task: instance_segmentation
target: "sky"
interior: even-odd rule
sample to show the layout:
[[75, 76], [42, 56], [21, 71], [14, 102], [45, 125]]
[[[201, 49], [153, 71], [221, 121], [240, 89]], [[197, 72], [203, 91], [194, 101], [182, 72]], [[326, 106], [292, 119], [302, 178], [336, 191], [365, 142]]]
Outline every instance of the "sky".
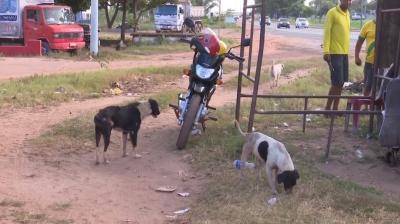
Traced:
[[[222, 6], [221, 10], [224, 11], [226, 11], [228, 9], [233, 9], [238, 12], [241, 12], [242, 10], [243, 4], [243, 0], [221, 0], [221, 4]], [[248, 4], [254, 4], [254, 0], [248, 0]], [[305, 4], [309, 4], [307, 3], [311, 1], [312, 0], [305, 0]], [[212, 10], [218, 12], [218, 8], [216, 8]]]
[[[221, 9], [222, 11], [226, 11], [228, 9], [234, 9], [236, 11], [241, 12], [243, 7], [243, 0], [221, 0]], [[254, 0], [248, 0], [248, 5], [253, 4], [254, 4]], [[218, 12], [218, 9], [217, 10]]]
[[[241, 12], [242, 10], [243, 4], [243, 0], [221, 0], [221, 9], [223, 12], [227, 10], [228, 9], [233, 9], [238, 12]], [[248, 4], [254, 4], [254, 0], [248, 0]], [[312, 0], [305, 0], [305, 5], [309, 5], [307, 4]], [[213, 9], [213, 11], [218, 12], [218, 7], [217, 7]], [[368, 0], [369, 3], [372, 0]]]

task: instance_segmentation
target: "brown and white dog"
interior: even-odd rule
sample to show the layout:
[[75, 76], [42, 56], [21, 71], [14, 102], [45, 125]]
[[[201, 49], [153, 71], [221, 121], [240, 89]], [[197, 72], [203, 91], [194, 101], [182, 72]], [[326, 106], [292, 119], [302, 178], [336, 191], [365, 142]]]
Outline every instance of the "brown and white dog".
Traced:
[[266, 172], [269, 184], [273, 193], [277, 195], [277, 184], [283, 183], [285, 191], [288, 193], [290, 193], [292, 189], [296, 184], [297, 179], [299, 179], [299, 173], [294, 167], [292, 160], [283, 143], [280, 142], [266, 135], [259, 132], [245, 133], [241, 130], [239, 123], [235, 119], [235, 125], [238, 129], [241, 134], [245, 137], [245, 142], [242, 148], [241, 161], [248, 161], [249, 156], [253, 153], [257, 159], [257, 164], [265, 164]]
[[279, 87], [278, 86], [279, 79], [284, 68], [284, 64], [275, 64], [275, 62], [273, 59], [272, 64], [272, 65], [270, 69], [271, 76], [273, 80], [272, 80], [271, 84], [271, 88], [275, 87]]
[[96, 147], [96, 164], [99, 164], [99, 143], [102, 135], [104, 142], [104, 148], [103, 155], [104, 163], [108, 164], [109, 160], [107, 157], [107, 150], [110, 143], [111, 132], [113, 128], [122, 132], [123, 150], [123, 157], [128, 155], [126, 151], [126, 145], [128, 133], [130, 137], [132, 145], [134, 150], [137, 145], [137, 138], [138, 132], [140, 128], [141, 122], [144, 118], [150, 115], [157, 117], [160, 113], [158, 104], [154, 99], [150, 99], [146, 102], [136, 102], [129, 104], [125, 106], [109, 106], [101, 110], [95, 115], [94, 120], [95, 125]]

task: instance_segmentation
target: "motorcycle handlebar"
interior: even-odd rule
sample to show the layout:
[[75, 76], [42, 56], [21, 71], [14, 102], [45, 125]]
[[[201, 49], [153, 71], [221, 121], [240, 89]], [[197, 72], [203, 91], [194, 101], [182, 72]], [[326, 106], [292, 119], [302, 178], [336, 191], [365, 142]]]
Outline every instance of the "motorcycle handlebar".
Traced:
[[[187, 40], [189, 39], [181, 38], [180, 41], [184, 43], [187, 43], [191, 45], [191, 48], [193, 45], [195, 50], [196, 49], [202, 48], [201, 44], [195, 39]], [[232, 60], [235, 60], [239, 62], [239, 63], [243, 63], [245, 60], [245, 58], [237, 56], [229, 51], [226, 55], [226, 57]], [[201, 52], [201, 49], [200, 50]]]
[[191, 40], [186, 40], [188, 39], [181, 38], [180, 40], [181, 42], [190, 44], [191, 42]]
[[230, 52], [227, 54], [227, 56], [229, 59], [238, 61], [240, 63], [244, 62], [246, 60], [242, 57], [237, 56]]

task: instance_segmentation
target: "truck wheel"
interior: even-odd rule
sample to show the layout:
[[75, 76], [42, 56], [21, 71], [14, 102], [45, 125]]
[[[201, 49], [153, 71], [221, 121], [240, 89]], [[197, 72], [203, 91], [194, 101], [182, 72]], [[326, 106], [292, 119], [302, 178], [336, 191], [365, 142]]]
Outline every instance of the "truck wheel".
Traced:
[[49, 55], [51, 48], [50, 50], [50, 46], [48, 42], [46, 41], [42, 41], [42, 55], [48, 56]]
[[196, 24], [195, 28], [195, 32], [198, 33], [200, 33], [201, 32], [203, 27], [202, 28], [202, 24]]
[[73, 50], [69, 50], [70, 55], [71, 57], [74, 56], [78, 55], [78, 49], [71, 49]]
[[184, 23], [182, 26], [182, 31], [181, 29], [182, 33], [187, 33], [188, 30], [186, 25]]

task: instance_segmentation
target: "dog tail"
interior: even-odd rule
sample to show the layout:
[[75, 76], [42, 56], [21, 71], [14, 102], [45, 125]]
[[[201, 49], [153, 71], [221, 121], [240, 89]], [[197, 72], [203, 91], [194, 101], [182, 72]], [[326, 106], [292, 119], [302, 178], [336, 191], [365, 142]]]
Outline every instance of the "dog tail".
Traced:
[[239, 131], [241, 135], [245, 137], [248, 133], [246, 133], [241, 130], [239, 122], [236, 120], [235, 119], [234, 123], [237, 128]]

